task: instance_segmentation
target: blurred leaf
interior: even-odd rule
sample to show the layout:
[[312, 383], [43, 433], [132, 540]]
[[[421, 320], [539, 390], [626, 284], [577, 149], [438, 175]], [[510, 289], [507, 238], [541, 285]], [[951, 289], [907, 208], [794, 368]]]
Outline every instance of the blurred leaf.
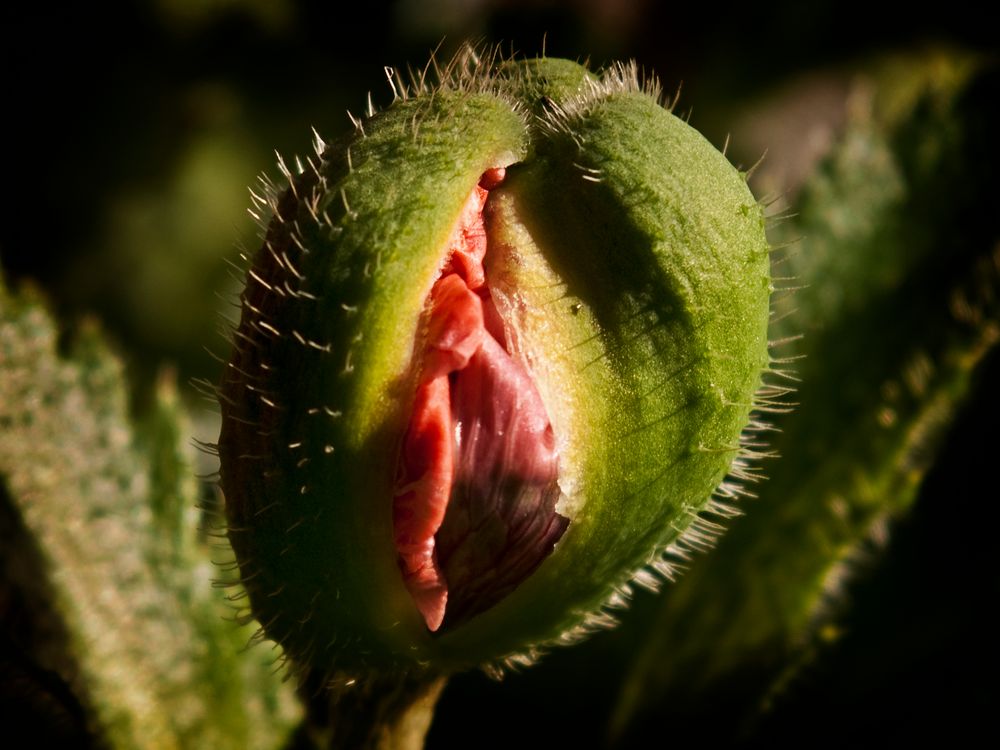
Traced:
[[777, 232], [780, 240], [799, 235], [805, 238], [775, 265], [775, 275], [800, 288], [795, 294], [779, 293], [774, 306], [778, 338], [806, 334], [792, 354], [806, 357], [793, 366], [801, 380], [794, 414], [775, 416], [780, 432], [772, 442], [781, 458], [767, 468], [772, 476], [717, 548], [670, 589], [650, 623], [619, 699], [613, 730], [617, 737], [635, 737], [643, 722], [668, 705], [673, 715], [700, 718], [727, 716], [727, 721], [701, 724], [706, 737], [734, 738], [781, 691], [821, 644], [837, 638], [836, 617], [845, 585], [866, 553], [885, 542], [888, 522], [909, 508], [956, 411], [969, 390], [975, 367], [1000, 337], [1000, 234], [989, 205], [993, 175], [984, 153], [997, 126], [988, 103], [995, 100], [997, 73], [989, 70], [970, 79], [968, 61], [931, 56], [922, 60], [892, 61], [855, 86], [846, 132], [800, 195], [796, 216]]
[[210, 581], [214, 573], [207, 548], [197, 537], [196, 484], [192, 477], [188, 425], [179, 406], [174, 382], [168, 376], [160, 381], [155, 405], [134, 429], [127, 410], [127, 387], [122, 368], [93, 326], [84, 328], [64, 353], [51, 318], [34, 294], [12, 296], [0, 287], [0, 476], [6, 515], [17, 518], [6, 525], [15, 543], [5, 548], [4, 570], [28, 568], [11, 585], [22, 589], [30, 618], [58, 621], [48, 628], [55, 643], [18, 643], [14, 632], [14, 648], [43, 672], [58, 675], [85, 709], [90, 733], [114, 747], [211, 747], [216, 748], [275, 747], [296, 719], [290, 687], [281, 685], [265, 649], [240, 653], [249, 633], [222, 620], [227, 608]]
[[244, 16], [268, 30], [286, 31], [292, 22], [296, 10], [290, 0], [156, 0], [155, 6], [163, 23], [189, 33], [200, 29], [228, 15]]
[[221, 86], [207, 86], [189, 95], [189, 105], [212, 123], [190, 137], [176, 156], [170, 175], [150, 185], [133, 185], [110, 199], [100, 252], [79, 257], [69, 270], [75, 283], [93, 291], [137, 344], [161, 356], [166, 353], [188, 366], [201, 346], [216, 343], [220, 295], [233, 285], [224, 259], [235, 260], [234, 238], [241, 236], [253, 243], [253, 223], [246, 214], [247, 186], [252, 181], [257, 165], [266, 163], [267, 153], [239, 123], [245, 109], [237, 96]]

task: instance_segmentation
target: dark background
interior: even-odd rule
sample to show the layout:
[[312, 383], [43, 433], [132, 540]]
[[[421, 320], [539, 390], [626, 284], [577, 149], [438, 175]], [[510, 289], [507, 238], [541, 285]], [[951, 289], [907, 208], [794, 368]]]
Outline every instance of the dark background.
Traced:
[[[0, 35], [4, 99], [3, 200], [0, 204], [0, 257], [8, 282], [40, 285], [66, 323], [95, 314], [117, 342], [140, 386], [163, 364], [177, 364], [183, 379], [199, 376], [215, 381], [218, 366], [202, 346], [222, 348], [212, 332], [218, 302], [212, 293], [232, 286], [223, 258], [232, 258], [238, 241], [254, 246], [254, 228], [245, 216], [246, 186], [262, 170], [274, 173], [272, 148], [288, 154], [309, 152], [310, 125], [329, 137], [347, 129], [345, 109], [362, 110], [369, 90], [378, 104], [390, 101], [381, 66], [421, 64], [439, 43], [444, 60], [466, 37], [498, 43], [528, 55], [541, 52], [600, 63], [634, 57], [672, 92], [683, 82], [680, 110], [718, 146], [761, 98], [818, 71], [832, 71], [887, 52], [935, 43], [995, 52], [996, 30], [971, 3], [951, 2], [926, 11], [867, 2], [686, 3], [521, 0], [366, 2], [352, 7], [350, 18], [334, 2], [161, 2], [66, 10], [5, 10]], [[991, 715], [998, 705], [996, 627], [987, 607], [1000, 593], [996, 571], [997, 503], [970, 503], [970, 498], [993, 495], [1000, 366], [996, 355], [981, 372], [974, 400], [959, 420], [910, 517], [896, 526], [885, 561], [852, 585], [843, 638], [807, 670], [754, 729], [746, 744], [871, 744], [949, 734], [956, 739], [998, 735]], [[454, 679], [443, 699], [428, 747], [595, 746], [618, 688], [609, 655], [628, 648], [611, 632], [580, 649], [555, 653], [539, 667], [496, 684], [475, 673]], [[664, 708], [662, 718], [648, 728], [652, 747], [699, 739], [705, 728]], [[760, 155], [745, 144], [734, 142], [735, 153], [751, 163]], [[784, 134], [779, 128], [768, 147], [780, 155]]]

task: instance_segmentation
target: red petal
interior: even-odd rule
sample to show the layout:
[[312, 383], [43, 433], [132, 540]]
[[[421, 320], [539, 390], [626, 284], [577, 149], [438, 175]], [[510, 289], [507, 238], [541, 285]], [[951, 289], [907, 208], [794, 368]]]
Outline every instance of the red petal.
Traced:
[[[553, 430], [537, 388], [524, 363], [509, 354], [502, 345], [503, 323], [490, 299], [483, 266], [487, 242], [481, 214], [488, 191], [478, 186], [470, 195], [453, 238], [449, 263], [431, 291], [418, 389], [408, 430], [404, 438], [393, 509], [394, 535], [404, 581], [430, 631], [436, 631], [448, 616], [448, 622], [465, 619], [485, 610], [507, 595], [543, 561], [565, 530], [569, 521], [554, 511], [559, 498], [558, 461]], [[496, 186], [504, 177], [502, 168], [484, 173], [484, 187]]]

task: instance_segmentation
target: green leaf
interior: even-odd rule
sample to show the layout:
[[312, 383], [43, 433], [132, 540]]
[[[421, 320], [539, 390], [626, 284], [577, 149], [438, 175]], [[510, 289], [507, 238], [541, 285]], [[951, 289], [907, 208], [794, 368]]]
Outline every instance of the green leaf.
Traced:
[[69, 345], [62, 341], [54, 324], [35, 294], [10, 295], [0, 287], [0, 482], [7, 520], [2, 571], [29, 568], [21, 577], [4, 576], [6, 586], [28, 592], [29, 617], [44, 624], [48, 639], [12, 640], [36, 668], [58, 675], [82, 704], [90, 733], [115, 748], [275, 747], [296, 719], [290, 687], [281, 685], [271, 663], [275, 656], [261, 649], [240, 653], [249, 633], [222, 619], [228, 610], [219, 591], [211, 586], [210, 548], [198, 538], [197, 483], [192, 477], [188, 427], [171, 377], [160, 382], [154, 404], [134, 428], [128, 411], [128, 388], [123, 369], [94, 326], [86, 324]]
[[717, 712], [729, 716], [722, 733], [740, 724], [740, 714], [766, 704], [815, 653], [818, 645], [837, 636], [836, 617], [860, 553], [885, 543], [889, 522], [909, 508], [959, 405], [972, 385], [975, 367], [1000, 337], [1000, 251], [995, 249], [998, 231], [989, 209], [991, 173], [983, 153], [993, 132], [986, 105], [997, 82], [993, 70], [970, 78], [968, 61], [940, 57], [904, 65], [894, 61], [858, 84], [854, 110], [843, 137], [805, 188], [783, 237], [803, 236], [774, 274], [803, 289], [776, 301], [777, 337], [805, 336], [794, 348], [798, 409], [774, 419], [781, 432], [772, 441], [780, 458], [769, 467], [772, 476], [713, 553], [701, 561], [670, 591], [645, 627], [644, 643], [623, 686], [613, 728], [622, 737], [631, 723], [667, 704], [677, 713]]

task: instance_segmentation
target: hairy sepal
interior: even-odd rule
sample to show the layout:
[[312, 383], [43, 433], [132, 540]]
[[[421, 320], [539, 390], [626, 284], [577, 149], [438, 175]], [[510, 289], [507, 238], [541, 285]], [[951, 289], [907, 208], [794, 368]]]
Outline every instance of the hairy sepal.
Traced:
[[733, 167], [699, 134], [642, 91], [603, 91], [591, 84], [575, 106], [575, 115], [560, 111], [544, 138], [535, 144], [536, 160], [510, 168], [486, 218], [494, 253], [487, 269], [520, 351], [532, 365], [560, 443], [565, 512], [572, 522], [553, 554], [514, 594], [463, 628], [441, 638], [439, 647], [451, 656], [487, 642], [498, 654], [545, 642], [586, 622], [586, 613], [598, 614], [613, 592], [680, 535], [725, 476], [740, 447], [740, 437], [765, 368], [770, 277], [762, 211]]
[[487, 168], [512, 162], [524, 154], [524, 119], [500, 98], [480, 94], [440, 93], [434, 97], [403, 102], [363, 123], [353, 136], [324, 150], [323, 161], [294, 178], [295, 189], [285, 195], [249, 278], [234, 359], [222, 388], [224, 421], [219, 450], [236, 460], [222, 462], [231, 537], [256, 614], [270, 636], [284, 645], [294, 659], [347, 669], [392, 667], [427, 658], [430, 638], [401, 581], [392, 540], [391, 502], [400, 440], [412, 405], [414, 375], [410, 366], [425, 301], [444, 262], [447, 242], [467, 197]]

